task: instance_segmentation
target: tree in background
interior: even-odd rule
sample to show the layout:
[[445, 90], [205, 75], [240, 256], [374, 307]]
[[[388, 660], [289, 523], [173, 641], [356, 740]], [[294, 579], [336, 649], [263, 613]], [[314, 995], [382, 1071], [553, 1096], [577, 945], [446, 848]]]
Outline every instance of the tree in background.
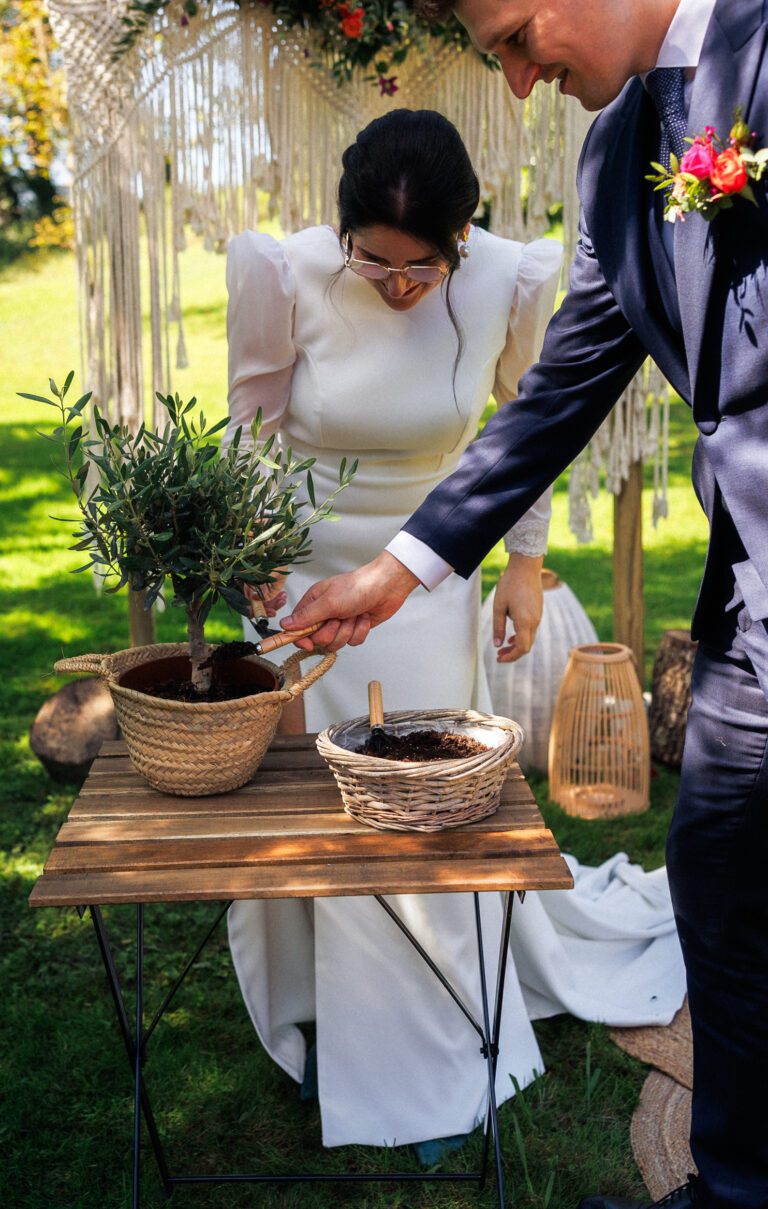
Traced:
[[57, 49], [43, 0], [0, 0], [0, 230], [25, 217], [47, 220], [47, 227], [54, 227], [56, 218], [61, 218], [62, 207], [52, 176], [54, 160], [68, 129], [63, 71], [58, 60]]

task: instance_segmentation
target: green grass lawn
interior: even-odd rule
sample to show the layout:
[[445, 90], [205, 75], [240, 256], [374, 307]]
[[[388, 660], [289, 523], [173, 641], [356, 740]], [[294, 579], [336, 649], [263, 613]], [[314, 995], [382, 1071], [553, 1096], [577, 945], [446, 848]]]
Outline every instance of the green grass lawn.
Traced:
[[[130, 1076], [114, 1023], [91, 925], [72, 911], [29, 911], [26, 900], [76, 791], [52, 783], [28, 749], [27, 729], [42, 701], [62, 683], [50, 670], [60, 655], [119, 649], [127, 643], [125, 601], [95, 594], [88, 577], [69, 575], [79, 556], [67, 552], [66, 528], [49, 517], [72, 514], [65, 488], [34, 430], [54, 413], [16, 398], [17, 389], [43, 393], [49, 372], [60, 378], [79, 362], [73, 257], [62, 254], [18, 260], [0, 273], [0, 326], [3, 332], [1, 389], [0, 546], [0, 761], [2, 1046], [0, 1076], [6, 1093], [0, 1113], [0, 1201], [10, 1209], [121, 1209], [129, 1203]], [[369, 1148], [321, 1149], [317, 1106], [301, 1104], [296, 1085], [261, 1054], [234, 981], [223, 929], [152, 1042], [151, 1086], [171, 1159], [193, 1169], [319, 1169], [326, 1172], [377, 1170], [386, 1165], [414, 1168], [409, 1151], [391, 1155]], [[549, 1074], [501, 1111], [510, 1195], [519, 1209], [572, 1209], [581, 1195], [601, 1188], [625, 1195], [644, 1195], [629, 1145], [629, 1122], [646, 1070], [611, 1044], [604, 1028], [561, 1017], [536, 1026]], [[694, 428], [683, 406], [673, 408], [669, 522], [645, 529], [648, 660], [666, 628], [687, 625], [703, 560], [706, 532], [688, 481]], [[224, 261], [193, 247], [186, 255], [185, 331], [191, 366], [176, 377], [175, 389], [199, 396], [210, 416], [224, 413], [226, 372]], [[493, 1187], [481, 1194], [471, 1187], [328, 1186], [283, 1188], [224, 1187], [177, 1192], [174, 1199], [204, 1208], [245, 1206], [432, 1206], [450, 1209], [497, 1204]], [[545, 782], [533, 787], [562, 848], [594, 863], [621, 849], [650, 869], [660, 864], [677, 778], [661, 771], [653, 781], [651, 810], [627, 820], [592, 824], [569, 818], [548, 801]], [[604, 639], [611, 636], [611, 505], [603, 498], [595, 504], [595, 543], [579, 549], [567, 529], [566, 484], [557, 484], [549, 564], [574, 588]], [[148, 908], [147, 963], [148, 1008], [157, 1003], [212, 908], [161, 906]], [[132, 912], [116, 908], [107, 912], [121, 966], [131, 986]], [[183, 637], [182, 617], [170, 609], [158, 619], [160, 641]], [[239, 622], [225, 614], [211, 620], [211, 638], [238, 634]], [[145, 1206], [163, 1203], [154, 1171], [148, 1162]], [[449, 1160], [457, 1171], [477, 1162], [477, 1142]], [[486, 587], [492, 582], [500, 557], [496, 551], [486, 563]]]

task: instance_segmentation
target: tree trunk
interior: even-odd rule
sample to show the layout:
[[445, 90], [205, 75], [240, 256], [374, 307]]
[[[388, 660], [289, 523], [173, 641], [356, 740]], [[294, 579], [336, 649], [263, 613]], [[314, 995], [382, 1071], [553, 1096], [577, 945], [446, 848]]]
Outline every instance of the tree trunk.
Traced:
[[135, 647], [155, 644], [156, 639], [154, 610], [144, 610], [145, 593], [128, 589], [128, 603], [130, 646]]
[[613, 564], [614, 640], [628, 646], [633, 652], [641, 687], [644, 681], [644, 630], [643, 563], [641, 511], [642, 499], [642, 463], [636, 462], [630, 468], [629, 475], [619, 494], [614, 497], [614, 541]]
[[691, 639], [689, 630], [667, 630], [663, 637], [654, 661], [649, 719], [652, 759], [675, 769], [681, 766], [688, 712], [691, 701], [691, 675], [698, 644]]
[[212, 675], [212, 667], [201, 669], [200, 665], [207, 657], [209, 650], [204, 634], [204, 624], [199, 621], [198, 608], [194, 606], [190, 606], [187, 611], [188, 632], [190, 656], [192, 668], [191, 673], [192, 683], [196, 691], [200, 694], [207, 692], [210, 687]]

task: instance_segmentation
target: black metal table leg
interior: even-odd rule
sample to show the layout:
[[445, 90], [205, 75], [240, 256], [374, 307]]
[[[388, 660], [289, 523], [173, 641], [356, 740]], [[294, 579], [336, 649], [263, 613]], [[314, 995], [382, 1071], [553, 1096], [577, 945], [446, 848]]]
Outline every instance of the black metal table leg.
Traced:
[[170, 1196], [176, 1186], [195, 1184], [242, 1183], [371, 1182], [382, 1183], [475, 1182], [484, 1184], [491, 1134], [494, 1140], [499, 1204], [504, 1209], [504, 1194], [501, 1145], [498, 1128], [495, 1083], [513, 895], [507, 894], [500, 942], [493, 1022], [491, 1026], [479, 897], [475, 892], [474, 899], [483, 1018], [480, 1024], [459, 994], [403, 921], [381, 895], [374, 896], [423, 959], [481, 1039], [481, 1051], [488, 1069], [488, 1111], [483, 1146], [483, 1159], [480, 1171], [419, 1173], [398, 1171], [362, 1175], [305, 1173], [266, 1174], [250, 1173], [171, 1174], [157, 1127], [142, 1071], [146, 1055], [146, 1044], [167, 1007], [229, 906], [224, 906], [165, 997], [146, 1031], [143, 1026], [144, 1008], [144, 905], [136, 903], [136, 984], [135, 1031], [131, 1029], [125, 1001], [100, 908], [92, 905], [90, 909], [121, 1032], [133, 1075], [134, 1089], [133, 1150], [133, 1209], [140, 1209], [140, 1183], [141, 1120], [143, 1116], [166, 1195]]
[[[513, 890], [504, 893], [504, 909], [497, 975], [492, 1039], [494, 1079], [497, 1065], [500, 1039], [501, 1021], [509, 943], [514, 895]], [[484, 1186], [487, 1168], [491, 1125], [490, 1114], [488, 1114], [485, 1125], [481, 1166], [481, 1187]]]
[[505, 981], [508, 953], [514, 892], [506, 892], [497, 966], [493, 1024], [491, 1028], [486, 976], [479, 894], [474, 891], [474, 902], [483, 1016], [483, 1026], [479, 1024], [458, 993], [404, 922], [381, 895], [374, 896], [429, 967], [482, 1039], [481, 1052], [487, 1064], [489, 1088], [488, 1095], [488, 1109], [484, 1134], [481, 1167], [477, 1175], [481, 1189], [485, 1185], [490, 1139], [493, 1135], [500, 1206], [504, 1209], [504, 1193], [501, 1146], [498, 1128], [495, 1081], [498, 1058]]
[[505, 1201], [501, 1149], [498, 1124], [495, 1083], [496, 1063], [498, 1051], [498, 1039], [494, 1037], [491, 1031], [483, 943], [479, 895], [474, 891], [474, 900], [483, 1019], [486, 1041], [486, 1058], [489, 1088], [488, 1103], [488, 1111], [494, 1142], [498, 1192], [500, 1209], [504, 1209]]
[[136, 1095], [136, 1080], [138, 1080], [138, 1092], [142, 1111], [166, 1195], [170, 1195], [173, 1190], [170, 1172], [155, 1120], [151, 1104], [137, 1060], [139, 1056], [130, 1025], [124, 998], [100, 908], [92, 905], [90, 910], [117, 1017], [118, 1023], [135, 1081], [134, 1091]]

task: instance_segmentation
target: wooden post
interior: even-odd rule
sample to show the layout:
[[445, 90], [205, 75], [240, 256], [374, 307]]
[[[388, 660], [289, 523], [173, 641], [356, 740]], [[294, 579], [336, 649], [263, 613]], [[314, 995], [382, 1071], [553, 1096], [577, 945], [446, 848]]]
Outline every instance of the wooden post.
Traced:
[[143, 608], [144, 594], [133, 590], [129, 589], [128, 598], [130, 646], [133, 647], [154, 644], [156, 640], [155, 619], [152, 609], [148, 611]]
[[614, 496], [613, 602], [614, 606], [614, 640], [628, 646], [634, 653], [639, 679], [644, 684], [644, 617], [642, 527], [642, 463], [638, 461], [630, 467], [629, 475], [619, 494]]

